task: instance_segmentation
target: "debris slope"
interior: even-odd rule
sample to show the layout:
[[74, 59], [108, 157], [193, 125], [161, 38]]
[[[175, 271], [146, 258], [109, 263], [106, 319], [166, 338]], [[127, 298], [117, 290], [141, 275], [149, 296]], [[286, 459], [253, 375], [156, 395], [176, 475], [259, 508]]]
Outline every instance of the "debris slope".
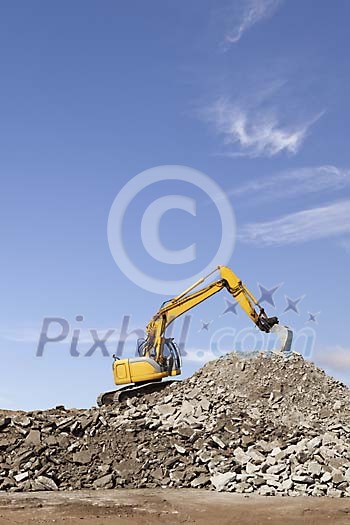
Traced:
[[303, 495], [343, 497], [350, 496], [350, 389], [295, 353], [288, 361], [279, 356], [261, 353], [249, 357], [232, 353], [207, 364], [190, 378], [170, 385], [165, 390], [110, 407], [76, 410], [56, 409], [23, 413], [0, 413], [0, 491], [64, 490], [86, 488], [196, 487], [226, 491], [267, 495]]

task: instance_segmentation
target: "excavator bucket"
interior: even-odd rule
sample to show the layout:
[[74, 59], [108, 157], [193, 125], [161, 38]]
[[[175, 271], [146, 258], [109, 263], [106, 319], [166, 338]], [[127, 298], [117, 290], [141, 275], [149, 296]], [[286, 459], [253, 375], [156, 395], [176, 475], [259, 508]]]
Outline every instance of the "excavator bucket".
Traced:
[[283, 354], [285, 358], [291, 357], [292, 351], [291, 345], [292, 347], [293, 334], [292, 330], [288, 327], [283, 325], [276, 324], [271, 328], [270, 332], [275, 334], [279, 337], [280, 341], [280, 347], [278, 351], [279, 354]]

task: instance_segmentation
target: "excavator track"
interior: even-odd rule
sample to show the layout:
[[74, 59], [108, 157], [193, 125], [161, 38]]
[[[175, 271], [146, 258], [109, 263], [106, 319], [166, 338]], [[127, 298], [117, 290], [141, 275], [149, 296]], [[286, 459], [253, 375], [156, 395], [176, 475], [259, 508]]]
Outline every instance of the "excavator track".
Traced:
[[100, 394], [97, 399], [97, 404], [99, 407], [111, 405], [123, 402], [129, 399], [136, 397], [141, 397], [144, 395], [153, 393], [161, 391], [165, 389], [174, 383], [179, 382], [178, 380], [170, 380], [162, 382], [153, 382], [145, 383], [141, 385], [133, 385], [121, 388], [117, 390], [105, 392]]

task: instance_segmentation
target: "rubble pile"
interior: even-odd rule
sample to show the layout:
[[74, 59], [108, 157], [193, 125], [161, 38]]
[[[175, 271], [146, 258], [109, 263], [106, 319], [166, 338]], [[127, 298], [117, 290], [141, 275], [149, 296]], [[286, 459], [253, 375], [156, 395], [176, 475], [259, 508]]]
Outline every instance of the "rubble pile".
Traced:
[[295, 353], [288, 361], [279, 356], [260, 353], [249, 358], [233, 353], [207, 364], [190, 378], [170, 385], [163, 391], [132, 399], [115, 406], [82, 410], [67, 410], [63, 408], [23, 413], [0, 413], [0, 491], [64, 490], [86, 488], [196, 487], [225, 491], [274, 495], [350, 496], [350, 390]]

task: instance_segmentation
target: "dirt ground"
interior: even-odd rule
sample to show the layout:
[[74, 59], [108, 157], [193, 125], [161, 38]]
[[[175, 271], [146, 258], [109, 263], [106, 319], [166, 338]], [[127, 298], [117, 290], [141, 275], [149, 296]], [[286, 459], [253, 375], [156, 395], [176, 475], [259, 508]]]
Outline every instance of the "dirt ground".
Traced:
[[180, 489], [176, 490], [166, 489], [164, 490], [116, 490], [27, 493], [0, 494], [0, 524], [43, 525], [55, 523], [57, 525], [123, 525], [127, 524], [138, 525], [156, 525], [160, 524], [173, 525], [183, 524], [190, 525], [288, 525], [292, 524], [319, 525], [348, 525], [350, 521], [350, 500], [342, 499], [297, 497], [298, 498], [249, 496], [196, 490]]

